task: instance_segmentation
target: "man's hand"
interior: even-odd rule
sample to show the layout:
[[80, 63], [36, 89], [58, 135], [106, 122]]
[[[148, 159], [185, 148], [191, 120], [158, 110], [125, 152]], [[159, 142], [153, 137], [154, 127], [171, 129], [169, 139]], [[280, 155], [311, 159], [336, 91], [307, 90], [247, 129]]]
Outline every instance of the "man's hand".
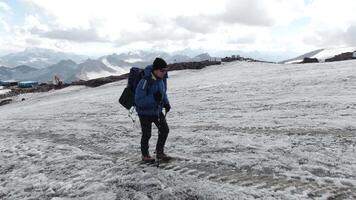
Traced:
[[160, 92], [156, 92], [154, 95], [154, 98], [158, 105], [162, 100], [162, 94]]
[[167, 114], [170, 110], [171, 108], [171, 107], [169, 103], [167, 104], [165, 104], [164, 107], [166, 111]]

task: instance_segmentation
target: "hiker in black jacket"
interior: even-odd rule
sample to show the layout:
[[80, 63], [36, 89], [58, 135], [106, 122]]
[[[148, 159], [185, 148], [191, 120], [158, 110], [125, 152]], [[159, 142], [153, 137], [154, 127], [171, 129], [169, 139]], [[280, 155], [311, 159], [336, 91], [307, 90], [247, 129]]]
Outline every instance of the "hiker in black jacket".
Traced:
[[167, 161], [171, 159], [171, 157], [164, 153], [164, 148], [167, 137], [169, 132], [169, 128], [164, 114], [163, 113], [163, 108], [165, 108], [166, 113], [169, 112], [171, 107], [166, 93], [167, 87], [167, 64], [164, 60], [160, 58], [156, 58], [152, 65], [147, 66], [144, 70], [144, 76], [137, 85], [135, 93], [135, 102], [136, 110], [138, 114], [140, 120], [142, 132], [141, 142], [141, 146], [142, 160], [146, 162], [154, 162], [155, 160], [149, 153], [149, 140], [151, 136], [152, 124], [153, 122], [156, 125], [159, 131], [158, 139], [156, 147], [156, 158], [164, 160], [162, 161]]

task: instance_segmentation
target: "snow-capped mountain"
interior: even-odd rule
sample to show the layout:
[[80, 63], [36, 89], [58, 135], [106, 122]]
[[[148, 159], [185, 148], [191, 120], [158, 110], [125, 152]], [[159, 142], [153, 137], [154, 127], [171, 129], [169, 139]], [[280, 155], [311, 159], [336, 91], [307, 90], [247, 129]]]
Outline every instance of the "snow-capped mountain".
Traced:
[[70, 82], [78, 78], [76, 76], [78, 70], [77, 64], [71, 60], [63, 60], [56, 64], [46, 68], [40, 69], [33, 68], [25, 65], [13, 68], [1, 67], [0, 70], [0, 79], [5, 80], [10, 80], [25, 81], [32, 80], [46, 83], [53, 80], [54, 75], [58, 75], [60, 77], [66, 82]]
[[160, 57], [168, 61], [171, 56], [168, 54], [164, 52], [145, 51], [129, 51], [131, 52], [123, 53], [119, 54], [118, 57], [121, 60], [125, 62], [134, 64], [135, 63], [145, 63], [150, 64], [156, 57]]
[[204, 54], [200, 54], [191, 59], [190, 60], [190, 61], [195, 62], [199, 62], [208, 60], [209, 61], [216, 59], [212, 57], [207, 53], [202, 53]]
[[13, 68], [10, 68], [2, 66], [0, 68], [0, 80], [6, 80], [17, 79], [17, 77], [20, 77], [34, 72], [38, 70], [29, 66], [23, 65], [18, 66]]
[[192, 61], [192, 58], [183, 54], [169, 54], [164, 52], [160, 52], [156, 51], [157, 52], [139, 51], [130, 51], [132, 52], [122, 53], [118, 55], [117, 54], [117, 58], [127, 63], [139, 65], [147, 65], [152, 64], [152, 62], [156, 57], [160, 57], [166, 60], [167, 63], [172, 63], [185, 62]]
[[[115, 75], [119, 74], [116, 70], [111, 67], [106, 65], [107, 64], [109, 64], [106, 59], [102, 59], [104, 60], [104, 62], [101, 60], [100, 59], [96, 60], [91, 59], [87, 59], [86, 61], [78, 65], [78, 77], [82, 80], [88, 80], [106, 76]], [[106, 64], [104, 63], [105, 61], [106, 63]]]
[[11, 79], [13, 75], [11, 69], [3, 66], [0, 66], [0, 80], [7, 80]]
[[3, 67], [5, 66], [0, 67], [0, 80], [7, 80], [11, 79], [21, 81], [29, 80], [33, 80], [41, 82], [47, 82], [53, 80], [54, 74], [61, 78], [65, 82], [70, 82], [80, 80], [88, 80], [107, 76], [116, 75], [120, 75], [128, 72], [132, 64], [121, 61], [117, 59], [112, 55], [108, 55], [95, 60], [93, 59], [88, 59], [83, 62], [78, 64], [71, 60], [62, 60], [55, 64], [45, 68], [40, 69], [32, 68], [26, 71], [23, 66], [19, 66], [14, 68]]
[[188, 56], [181, 54], [176, 54], [178, 55], [174, 55], [170, 57], [168, 62], [171, 63], [175, 63], [186, 62], [190, 60], [191, 58]]
[[280, 63], [284, 63], [286, 64], [302, 62], [304, 58], [316, 58], [320, 61], [318, 62], [323, 62], [327, 59], [329, 59], [337, 55], [348, 52], [352, 52], [356, 51], [356, 47], [343, 47], [339, 48], [333, 48], [319, 49], [302, 55], [295, 58], [283, 61]]
[[78, 63], [83, 61], [86, 57], [84, 56], [78, 55], [71, 53], [67, 53], [54, 51], [49, 49], [33, 48], [28, 48], [24, 50], [25, 51], [10, 54], [0, 57], [0, 63], [5, 66], [10, 67], [15, 67], [21, 65], [26, 65], [40, 69], [45, 68], [49, 66], [57, 63], [61, 61], [62, 60], [69, 60], [67, 59], [73, 60], [73, 61]]

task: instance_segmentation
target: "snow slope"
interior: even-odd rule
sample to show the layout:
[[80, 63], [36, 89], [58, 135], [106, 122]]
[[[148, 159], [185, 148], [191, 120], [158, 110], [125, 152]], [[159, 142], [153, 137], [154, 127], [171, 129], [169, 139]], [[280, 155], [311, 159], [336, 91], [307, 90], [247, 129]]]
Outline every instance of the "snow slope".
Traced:
[[346, 52], [352, 52], [356, 51], [356, 47], [346, 47], [342, 48], [326, 49], [325, 49], [314, 56], [320, 60], [325, 61], [325, 59], [327, 59]]
[[288, 60], [285, 62], [283, 63], [290, 64], [295, 63], [302, 62], [304, 57], [313, 58], [317, 58], [319, 61], [324, 62], [326, 59], [331, 58], [337, 55], [348, 52], [352, 52], [356, 51], [356, 47], [341, 47], [339, 48], [329, 48], [315, 51], [308, 53], [310, 54], [305, 54], [305, 56], [300, 56], [294, 59]]
[[[166, 117], [171, 129], [166, 148], [167, 153], [176, 156], [177, 160], [158, 169], [153, 166], [141, 165], [139, 149], [140, 134], [138, 122], [132, 123], [125, 110], [117, 102], [118, 97], [125, 86], [126, 80], [96, 88], [74, 87], [46, 93], [20, 95], [14, 103], [0, 107], [0, 199], [188, 199], [328, 199], [356, 199], [356, 162], [355, 158], [356, 144], [356, 79], [355, 60], [346, 62], [298, 65], [285, 65], [237, 62], [195, 70], [170, 72], [169, 93], [172, 109]], [[154, 129], [150, 145], [153, 152], [157, 134]]]
[[116, 66], [111, 64], [107, 59], [108, 58], [103, 58], [102, 61], [106, 66], [111, 68], [115, 70], [116, 72], [115, 76], [116, 75], [121, 75], [129, 72], [130, 66], [122, 67]]

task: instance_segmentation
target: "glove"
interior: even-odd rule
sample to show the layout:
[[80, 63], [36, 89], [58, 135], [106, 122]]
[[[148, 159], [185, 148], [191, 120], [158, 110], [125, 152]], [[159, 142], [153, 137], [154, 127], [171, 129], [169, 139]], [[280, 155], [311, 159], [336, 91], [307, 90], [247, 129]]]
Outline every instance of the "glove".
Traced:
[[164, 107], [166, 111], [167, 114], [170, 110], [171, 108], [171, 107], [169, 103], [167, 104], [165, 104]]
[[158, 105], [162, 100], [162, 94], [160, 92], [156, 92], [154, 95], [154, 98]]

